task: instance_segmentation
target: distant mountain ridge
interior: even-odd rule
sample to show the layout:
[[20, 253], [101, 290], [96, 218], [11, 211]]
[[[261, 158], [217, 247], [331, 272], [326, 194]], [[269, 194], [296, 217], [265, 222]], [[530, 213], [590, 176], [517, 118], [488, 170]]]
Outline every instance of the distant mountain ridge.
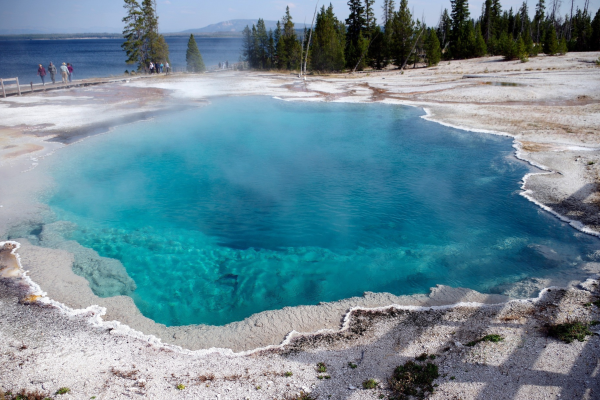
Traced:
[[[252, 27], [252, 25], [256, 25], [259, 19], [235, 19], [233, 20], [225, 21], [214, 24], [212, 24], [202, 28], [192, 29], [185, 30], [177, 33], [207, 33], [230, 32], [234, 32], [238, 33], [243, 31], [246, 26]], [[265, 20], [265, 25], [267, 30], [276, 28], [277, 21]], [[306, 24], [300, 23], [295, 23], [295, 29], [303, 29]]]

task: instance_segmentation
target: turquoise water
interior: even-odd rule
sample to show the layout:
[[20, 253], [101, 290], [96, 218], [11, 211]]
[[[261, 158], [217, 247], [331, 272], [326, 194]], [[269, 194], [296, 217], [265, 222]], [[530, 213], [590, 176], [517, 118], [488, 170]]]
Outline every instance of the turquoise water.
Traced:
[[[57, 186], [48, 202], [59, 220], [73, 221], [78, 227], [67, 236], [105, 256], [120, 260], [138, 288], [130, 294], [144, 315], [165, 325], [225, 324], [265, 310], [337, 300], [372, 291], [399, 294], [424, 293], [437, 283], [488, 291], [498, 285], [528, 277], [546, 275], [581, 263], [582, 257], [598, 248], [597, 239], [581, 234], [519, 196], [519, 181], [531, 168], [512, 157], [511, 139], [461, 131], [422, 120], [422, 110], [382, 104], [290, 103], [262, 97], [217, 98], [208, 106], [122, 127], [109, 134], [97, 136], [61, 150], [50, 167]], [[101, 294], [101, 281], [91, 288]]]

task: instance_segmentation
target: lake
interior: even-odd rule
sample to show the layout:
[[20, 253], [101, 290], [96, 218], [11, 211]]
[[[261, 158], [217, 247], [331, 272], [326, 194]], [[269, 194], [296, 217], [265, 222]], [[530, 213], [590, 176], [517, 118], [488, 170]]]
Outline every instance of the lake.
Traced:
[[[122, 39], [79, 39], [75, 40], [0, 40], [0, 78], [8, 78], [19, 77], [20, 84], [37, 83], [41, 82], [37, 74], [38, 63], [42, 63], [46, 69], [51, 60], [56, 66], [69, 61], [74, 67], [74, 79], [82, 79], [96, 77], [105, 77], [122, 75], [125, 70], [136, 69], [135, 65], [126, 65], [126, 53], [121, 49]], [[196, 41], [207, 67], [216, 65], [220, 62], [238, 62], [240, 55], [240, 50], [242, 46], [242, 38], [208, 38], [196, 37]], [[177, 71], [186, 68], [186, 53], [189, 37], [166, 37], [169, 47], [171, 64]]]

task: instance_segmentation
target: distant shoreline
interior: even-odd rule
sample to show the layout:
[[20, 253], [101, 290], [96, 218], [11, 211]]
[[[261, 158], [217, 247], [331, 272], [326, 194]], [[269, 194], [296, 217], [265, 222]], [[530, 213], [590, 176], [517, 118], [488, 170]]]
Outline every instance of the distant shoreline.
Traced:
[[[0, 40], [72, 40], [81, 39], [79, 40], [88, 39], [86, 40], [95, 39], [123, 39], [123, 35], [116, 33], [99, 33], [95, 34], [28, 34], [6, 35], [0, 35]], [[242, 34], [238, 32], [220, 32], [215, 33], [192, 33], [198, 38], [241, 38]], [[168, 38], [177, 37], [189, 37], [190, 33], [167, 33], [163, 35]]]

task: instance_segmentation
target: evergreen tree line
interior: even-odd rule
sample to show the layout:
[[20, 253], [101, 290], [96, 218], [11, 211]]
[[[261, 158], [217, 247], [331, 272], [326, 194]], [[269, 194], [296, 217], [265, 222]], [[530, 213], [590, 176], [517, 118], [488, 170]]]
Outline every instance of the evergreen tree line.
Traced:
[[350, 15], [343, 23], [335, 16], [332, 5], [321, 7], [316, 16], [314, 26], [304, 30], [304, 35], [297, 35], [289, 8], [274, 30], [267, 31], [264, 20], [260, 19], [257, 24], [243, 30], [242, 58], [254, 69], [302, 70], [304, 65], [315, 71], [362, 70], [367, 67], [381, 69], [391, 64], [402, 69], [409, 65], [425, 64], [429, 66], [438, 64], [440, 60], [461, 59], [480, 57], [487, 55], [501, 55], [508, 59], [526, 59], [541, 52], [550, 55], [563, 54], [569, 51], [591, 51], [600, 50], [600, 9], [592, 19], [588, 1], [583, 9], [571, 7], [570, 14], [560, 16], [560, 0], [555, 0], [547, 7], [544, 0], [537, 0], [534, 17], [530, 18], [527, 0], [518, 10], [503, 10], [499, 0], [485, 0], [479, 19], [471, 18], [468, 0], [450, 0], [451, 8], [443, 11], [437, 26], [429, 27], [422, 21], [412, 15], [407, 0], [401, 0], [397, 9], [395, 0], [384, 0], [381, 25], [376, 22], [374, 0], [349, 0]]
[[150, 63], [165, 63], [169, 61], [169, 49], [167, 44], [163, 35], [159, 34], [158, 27], [158, 17], [156, 13], [156, 9], [155, 0], [142, 0], [141, 3], [136, 0], [124, 0], [124, 7], [127, 11], [127, 15], [122, 20], [125, 24], [123, 32], [125, 40], [121, 47], [126, 51], [128, 64], [138, 64], [138, 70], [147, 71]]

